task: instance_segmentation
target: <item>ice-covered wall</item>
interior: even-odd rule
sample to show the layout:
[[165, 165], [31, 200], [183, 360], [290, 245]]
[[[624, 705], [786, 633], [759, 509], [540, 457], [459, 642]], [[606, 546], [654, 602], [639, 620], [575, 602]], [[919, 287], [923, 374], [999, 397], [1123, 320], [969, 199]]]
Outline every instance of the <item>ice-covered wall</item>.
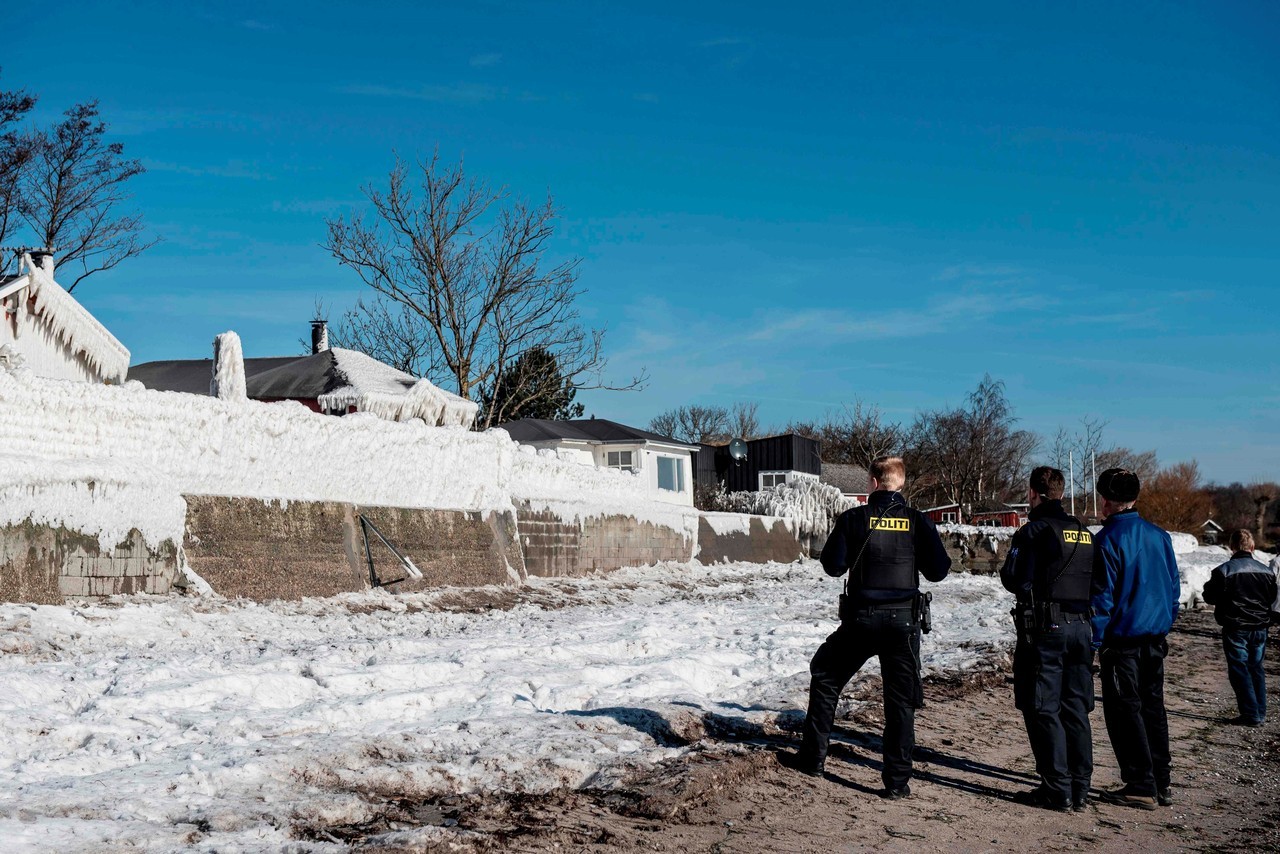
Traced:
[[[638, 476], [577, 465], [515, 445], [503, 430], [475, 433], [460, 427], [430, 427], [419, 421], [392, 423], [364, 413], [338, 417], [316, 414], [296, 403], [227, 402], [205, 396], [147, 390], [138, 385], [106, 386], [43, 379], [23, 370], [0, 370], [0, 490], [25, 487], [35, 479], [55, 477], [65, 483], [92, 480], [127, 486], [157, 498], [135, 509], [133, 526], [145, 531], [170, 525], [168, 513], [183, 494], [347, 502], [398, 507], [471, 510], [507, 510], [523, 500], [568, 518], [622, 515], [696, 534], [696, 512], [651, 500]], [[79, 505], [70, 505], [64, 514], [69, 525], [82, 515], [78, 529], [94, 536], [119, 533], [119, 523]]]

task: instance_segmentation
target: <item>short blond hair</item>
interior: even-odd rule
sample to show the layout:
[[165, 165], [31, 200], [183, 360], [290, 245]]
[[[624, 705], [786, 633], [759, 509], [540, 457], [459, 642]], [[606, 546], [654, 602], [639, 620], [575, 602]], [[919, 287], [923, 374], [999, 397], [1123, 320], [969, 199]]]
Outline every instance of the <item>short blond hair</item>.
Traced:
[[1247, 552], [1252, 553], [1255, 549], [1255, 540], [1253, 534], [1248, 530], [1240, 529], [1232, 532], [1229, 539], [1230, 548], [1234, 551]]
[[869, 475], [877, 480], [881, 488], [893, 491], [899, 490], [905, 485], [906, 477], [906, 469], [904, 461], [901, 456], [887, 456], [878, 458], [872, 462], [869, 471]]

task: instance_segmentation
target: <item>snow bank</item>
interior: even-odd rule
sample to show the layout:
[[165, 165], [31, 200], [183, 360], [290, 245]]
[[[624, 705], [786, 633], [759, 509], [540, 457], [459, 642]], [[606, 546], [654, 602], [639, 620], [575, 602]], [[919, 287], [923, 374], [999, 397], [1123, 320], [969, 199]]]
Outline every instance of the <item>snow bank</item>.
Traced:
[[[670, 565], [581, 580], [532, 579], [523, 604], [506, 611], [442, 613], [432, 606], [444, 593], [391, 596], [381, 592], [266, 606], [185, 600], [68, 608], [0, 605], [0, 680], [0, 835], [9, 847], [65, 851], [280, 850], [291, 843], [291, 820], [358, 823], [372, 817], [365, 793], [422, 797], [455, 792], [542, 792], [558, 787], [612, 787], [624, 774], [683, 754], [682, 733], [697, 738], [702, 715], [716, 715], [726, 726], [795, 723], [804, 712], [810, 656], [834, 626], [839, 583], [810, 562], [784, 565]], [[992, 579], [957, 575], [934, 587], [936, 631], [922, 645], [926, 672], [955, 672], [983, 662], [991, 648], [1009, 644], [1008, 597]]]

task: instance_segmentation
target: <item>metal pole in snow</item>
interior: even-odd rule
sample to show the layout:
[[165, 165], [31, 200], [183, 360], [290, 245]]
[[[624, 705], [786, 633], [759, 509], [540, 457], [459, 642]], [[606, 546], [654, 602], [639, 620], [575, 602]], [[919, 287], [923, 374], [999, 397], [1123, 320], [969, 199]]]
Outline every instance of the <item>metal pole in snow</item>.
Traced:
[[1071, 508], [1071, 514], [1075, 516], [1075, 501], [1074, 472], [1074, 465], [1073, 450], [1069, 454], [1069, 464], [1070, 476], [1068, 482], [1070, 486], [1071, 490], [1070, 504]]
[[1096, 521], [1098, 513], [1097, 508], [1097, 497], [1096, 452], [1091, 451], [1092, 484], [1093, 500], [1093, 516]]

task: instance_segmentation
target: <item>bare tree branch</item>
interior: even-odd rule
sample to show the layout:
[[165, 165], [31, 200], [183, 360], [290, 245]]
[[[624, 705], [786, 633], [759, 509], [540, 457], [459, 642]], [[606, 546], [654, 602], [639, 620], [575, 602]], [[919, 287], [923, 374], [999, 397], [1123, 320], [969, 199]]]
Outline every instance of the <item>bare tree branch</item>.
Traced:
[[65, 286], [69, 292], [90, 275], [107, 270], [157, 244], [160, 238], [144, 239], [141, 214], [119, 212], [132, 198], [126, 184], [146, 171], [139, 160], [123, 158], [123, 144], [105, 142], [106, 124], [99, 120], [96, 100], [67, 109], [64, 119], [51, 129], [30, 131], [23, 136], [30, 155], [20, 172], [18, 210], [22, 219], [42, 245], [55, 249], [62, 270], [76, 262], [81, 272]]
[[361, 301], [344, 317], [335, 340], [397, 365], [412, 365], [420, 375], [448, 377], [458, 394], [492, 403], [502, 383], [502, 406], [485, 405], [477, 428], [492, 426], [523, 396], [510, 384], [544, 377], [529, 360], [529, 371], [514, 368], [524, 354], [548, 353], [572, 389], [639, 389], [648, 381], [644, 372], [619, 385], [604, 380], [603, 329], [583, 329], [574, 303], [584, 293], [577, 285], [579, 261], [571, 259], [549, 267], [543, 264], [559, 215], [551, 198], [535, 206], [466, 174], [462, 164], [444, 165], [437, 154], [415, 165], [416, 188], [410, 185], [410, 167], [399, 157], [389, 175], [386, 191], [370, 186], [364, 189], [372, 209], [369, 215], [329, 220], [325, 248], [378, 294], [371, 302]]

